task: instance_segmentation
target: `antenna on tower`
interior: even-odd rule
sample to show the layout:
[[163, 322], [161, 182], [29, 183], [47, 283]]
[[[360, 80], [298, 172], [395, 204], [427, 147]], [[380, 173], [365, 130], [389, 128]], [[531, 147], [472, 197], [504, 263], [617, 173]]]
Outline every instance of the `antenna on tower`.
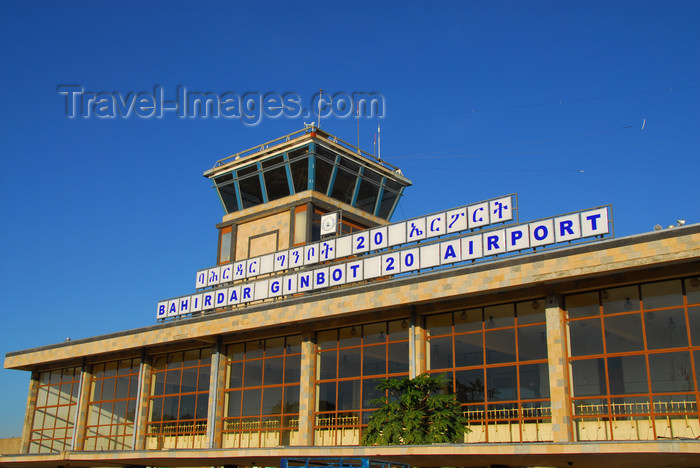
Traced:
[[378, 131], [377, 136], [378, 134], [377, 143], [377, 158], [380, 159], [381, 159], [381, 133], [380, 124], [378, 124]]
[[323, 91], [321, 88], [319, 91], [318, 114], [318, 127], [316, 128], [320, 128], [321, 124], [321, 107], [322, 95]]

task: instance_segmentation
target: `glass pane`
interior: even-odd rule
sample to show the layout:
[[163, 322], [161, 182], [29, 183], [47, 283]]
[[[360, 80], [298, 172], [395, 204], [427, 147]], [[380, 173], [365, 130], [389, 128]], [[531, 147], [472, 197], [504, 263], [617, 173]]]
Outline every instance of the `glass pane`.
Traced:
[[239, 391], [227, 392], [227, 406], [226, 417], [238, 417], [242, 414], [240, 413], [241, 401], [241, 392]]
[[[692, 346], [700, 346], [700, 307], [688, 307], [688, 315], [690, 330]], [[700, 368], [700, 362], [695, 366]], [[700, 381], [699, 384], [700, 387]]]
[[678, 352], [674, 353], [649, 354], [649, 365], [652, 393], [664, 392], [675, 392], [690, 391], [694, 390], [693, 378], [689, 352]]
[[586, 316], [598, 315], [600, 312], [598, 294], [597, 292], [590, 292], [588, 293], [566, 296], [565, 303], [569, 318], [588, 317]]
[[338, 346], [342, 347], [353, 346], [357, 346], [361, 344], [361, 338], [362, 326], [354, 326], [352, 327], [342, 328], [337, 332], [339, 333]]
[[[359, 377], [361, 374], [362, 361], [361, 354], [361, 348], [358, 347], [339, 350], [339, 356], [340, 360], [338, 366], [338, 370], [339, 378], [354, 377]], [[334, 378], [333, 376], [328, 378]]]
[[241, 343], [228, 346], [227, 352], [231, 360], [236, 361], [244, 359], [244, 345]]
[[683, 306], [683, 300], [681, 287], [681, 283], [678, 279], [673, 281], [669, 281], [647, 284], [641, 286], [643, 304], [645, 309], [660, 308], [679, 306]]
[[283, 380], [283, 372], [284, 368], [283, 363], [283, 358], [278, 358], [265, 359], [264, 380], [264, 385], [274, 385], [281, 384]]
[[284, 388], [284, 412], [288, 414], [291, 413], [298, 413], [299, 409], [299, 398], [300, 390], [298, 386], [289, 386]]
[[433, 338], [429, 339], [429, 347], [430, 369], [440, 369], [449, 368], [453, 366], [452, 355], [452, 337], [444, 337], [442, 338]]
[[639, 301], [639, 295], [637, 286], [629, 286], [626, 287], [610, 289], [601, 291], [601, 296], [603, 304], [603, 313], [608, 314], [622, 312], [627, 312], [635, 310], [639, 310], [640, 306]]
[[286, 166], [281, 166], [276, 168], [267, 170], [264, 173], [264, 180], [267, 191], [268, 201], [275, 200], [290, 195], [289, 184], [287, 177]]
[[700, 277], [694, 277], [684, 281], [686, 294], [686, 299], [688, 304], [700, 304]]
[[284, 379], [284, 383], [291, 383], [300, 381], [301, 366], [300, 362], [301, 360], [301, 355], [293, 355], [291, 356], [287, 356], [285, 360]]
[[388, 374], [409, 372], [409, 342], [400, 342], [398, 343], [390, 343], [388, 346]]
[[608, 357], [609, 391], [611, 395], [615, 395], [639, 393], [648, 393], [646, 363], [643, 355], [636, 356]]
[[336, 410], [336, 382], [331, 382], [329, 383], [322, 383], [318, 385], [318, 396], [317, 398], [318, 404], [317, 411], [332, 411]]
[[327, 193], [330, 180], [333, 168], [333, 164], [324, 159], [325, 158], [317, 157], [315, 159], [315, 190], [324, 194]]
[[684, 309], [670, 309], [644, 313], [644, 319], [646, 332], [647, 344], [648, 349], [658, 349], [688, 346], [687, 331]]
[[538, 299], [530, 301], [524, 302], [516, 304], [516, 311], [519, 325], [543, 322], [545, 321], [545, 301], [542, 299]]
[[286, 353], [289, 354], [301, 353], [301, 347], [302, 339], [301, 335], [295, 335], [286, 338]]
[[484, 356], [483, 333], [472, 333], [464, 335], [455, 335], [455, 367], [462, 367], [482, 365], [484, 364]]
[[570, 343], [572, 356], [579, 356], [599, 354], [603, 354], [603, 347], [601, 321], [598, 317], [593, 319], [570, 321], [569, 326]]
[[548, 363], [539, 363], [541, 364], [522, 365], [519, 367], [520, 377], [520, 400], [531, 399], [550, 398], [550, 388], [548, 368]]
[[195, 392], [197, 388], [198, 369], [196, 368], [187, 368], [182, 371], [182, 382], [180, 392], [185, 393]]
[[251, 177], [247, 177], [239, 181], [239, 186], [241, 194], [243, 209], [255, 206], [260, 204], [263, 202], [262, 193], [262, 189], [260, 184], [260, 180], [257, 174]]
[[455, 332], [457, 333], [482, 330], [483, 328], [482, 308], [473, 309], [454, 312]]
[[176, 420], [179, 414], [178, 410], [179, 404], [179, 397], [176, 396], [172, 397], [167, 397], [163, 399], [163, 420], [165, 421]]
[[486, 332], [485, 340], [486, 356], [486, 364], [494, 364], [499, 363], [512, 362], [516, 360], [515, 337], [515, 331], [512, 329], [508, 329], [490, 332]]
[[571, 362], [571, 366], [573, 385], [573, 392], [575, 397], [584, 396], [605, 395], [607, 391], [605, 379], [605, 374], [604, 359], [600, 359], [584, 360]]
[[360, 400], [361, 380], [354, 380], [352, 381], [344, 381], [338, 382], [338, 410], [343, 411], [355, 409], [359, 409], [361, 407]]
[[259, 360], [245, 361], [244, 380], [244, 387], [258, 386], [262, 385], [262, 379], [263, 361], [258, 359]]
[[243, 362], [236, 362], [229, 365], [229, 379], [228, 388], [238, 388], [242, 386], [243, 368]]
[[320, 365], [320, 373], [319, 378], [320, 380], [333, 379], [337, 378], [337, 351], [328, 351], [319, 353]]
[[191, 394], [189, 395], [182, 395], [180, 399], [179, 420], [195, 419], [196, 395]]
[[486, 322], [486, 329], [505, 327], [514, 325], [514, 304], [503, 304], [505, 305], [493, 306], [484, 308], [484, 318]]
[[371, 324], [363, 326], [363, 343], [366, 344], [380, 343], [386, 341], [386, 323], [382, 322], [381, 323]]
[[254, 416], [260, 414], [261, 396], [262, 389], [252, 389], [243, 391], [242, 412], [242, 416]]
[[211, 369], [210, 365], [204, 365], [199, 368], [199, 374], [197, 387], [197, 391], [208, 391], [210, 383], [210, 375]]
[[606, 317], [604, 320], [606, 343], [606, 349], [607, 353], [625, 352], [642, 350], [644, 346], [642, 334], [641, 315], [635, 314], [610, 317]]
[[363, 381], [363, 403], [362, 407], [366, 409], [377, 407], [370, 404], [371, 401], [380, 398], [384, 396], [384, 392], [377, 390], [377, 385], [384, 379], [367, 379]]
[[360, 178], [360, 184], [356, 206], [357, 208], [373, 214], [379, 191], [379, 186], [371, 182], [364, 177]]
[[474, 369], [470, 370], [459, 371], [455, 372], [455, 391], [457, 398], [461, 403], [480, 402], [484, 401], [485, 390], [484, 386], [485, 378], [483, 369]]
[[265, 356], [267, 357], [276, 356], [281, 356], [284, 352], [284, 347], [285, 339], [282, 337], [270, 339], [265, 340]]
[[409, 335], [409, 324], [407, 319], [402, 320], [392, 321], [388, 323], [389, 334], [388, 337], [390, 341], [404, 340], [408, 339]]
[[351, 172], [341, 168], [338, 168], [332, 189], [331, 197], [344, 203], [351, 204], [354, 195], [355, 187], [358, 178], [356, 173]]
[[396, 202], [398, 197], [398, 193], [391, 190], [385, 188], [383, 192], [378, 214], [378, 216], [384, 219], [388, 218]]
[[274, 387], [272, 388], [265, 388], [263, 392], [263, 400], [262, 413], [263, 415], [280, 414], [282, 410], [282, 387]]
[[208, 394], [196, 394], [196, 412], [195, 417], [198, 419], [207, 419], [208, 415], [207, 413], [208, 409], [208, 402], [209, 398]]
[[486, 380], [487, 384], [487, 397], [489, 401], [495, 401], [512, 400], [517, 399], [517, 387], [516, 366], [508, 366], [510, 367], [486, 368], [487, 376]]
[[307, 157], [302, 159], [291, 161], [291, 170], [295, 193], [299, 193], [308, 189], [308, 167], [309, 163]]
[[363, 358], [363, 376], [373, 375], [382, 374], [386, 373], [386, 345], [377, 345], [373, 346], [364, 347]]
[[518, 327], [518, 342], [519, 360], [522, 361], [534, 360], [547, 358], [547, 341], [545, 325], [534, 325], [536, 326]]
[[452, 332], [452, 313], [446, 313], [448, 314], [443, 314], [426, 317], [426, 327], [427, 327], [429, 336], [433, 336], [442, 335], [448, 334]]
[[221, 239], [219, 261], [221, 263], [225, 263], [231, 260], [230, 252], [231, 254], [231, 240], [232, 232], [221, 233]]

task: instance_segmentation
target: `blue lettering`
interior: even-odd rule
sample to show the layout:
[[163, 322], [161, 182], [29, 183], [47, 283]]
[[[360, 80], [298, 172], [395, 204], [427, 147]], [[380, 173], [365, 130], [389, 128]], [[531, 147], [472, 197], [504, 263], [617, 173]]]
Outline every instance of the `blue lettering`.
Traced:
[[177, 313], [177, 309], [176, 308], [175, 303], [172, 303], [169, 308], [168, 314], [173, 314]]
[[307, 251], [307, 261], [310, 261], [315, 254], [315, 247], [309, 247]]
[[186, 311], [188, 307], [189, 301], [188, 299], [182, 299], [180, 302], [180, 310], [181, 312]]
[[300, 275], [300, 288], [306, 288], [310, 287], [310, 280], [311, 276], [308, 274], [304, 275]]
[[522, 238], [523, 236], [523, 232], [519, 230], [515, 230], [511, 232], [511, 245], [515, 246], [518, 240]]
[[415, 224], [416, 223], [411, 223], [411, 229], [409, 234], [409, 238], [411, 238], [423, 235], [424, 231], [420, 230]]
[[446, 260], [450, 258], [455, 258], [457, 257], [453, 246], [448, 244], [443, 257], [443, 260]]
[[324, 284], [326, 281], [325, 277], [325, 273], [321, 271], [320, 271], [316, 273], [316, 286], [320, 286]]
[[387, 264], [386, 271], [392, 271], [396, 268], [394, 267], [395, 259], [392, 257], [387, 257]]
[[239, 276], [243, 276], [244, 272], [243, 270], [243, 266], [242, 264], [238, 264], [237, 266], [236, 264], [236, 275]]
[[222, 292], [218, 292], [216, 298], [216, 303], [217, 305], [221, 305], [225, 303], [226, 297], [226, 295]]
[[253, 261], [248, 264], [248, 272], [251, 274], [256, 274], [257, 272], [257, 260], [255, 261]]
[[597, 225], [597, 221], [601, 216], [600, 212], [599, 214], [594, 214], [586, 217], [586, 219], [590, 221], [591, 223], [591, 229], [595, 231], [596, 230], [598, 229]]
[[360, 250], [365, 248], [365, 238], [364, 236], [361, 236], [357, 237], [357, 243], [356, 250]]
[[215, 283], [218, 282], [218, 276], [216, 272], [212, 270], [210, 273], [209, 284]]
[[229, 266], [222, 270], [222, 279], [224, 280], [228, 280], [230, 279], [230, 275], [231, 267]]
[[290, 254], [295, 257], [294, 261], [294, 265], [295, 264], [299, 263], [300, 255], [299, 251], [294, 251]]
[[357, 278], [358, 276], [357, 271], [359, 268], [359, 264], [354, 264], [356, 265], [350, 265], [349, 267], [352, 272], [352, 276], [353, 278]]
[[274, 281], [272, 281], [270, 285], [271, 292], [276, 293], [280, 291], [281, 285], [280, 281], [276, 280]]
[[498, 242], [498, 236], [492, 236], [487, 236], [487, 250], [495, 250], [499, 249]]
[[469, 255], [473, 255], [474, 253], [474, 242], [473, 240], [469, 240], [468, 243], [468, 253]]
[[567, 233], [571, 235], [575, 234], [574, 233], [573, 228], [572, 230], [573, 222], [574, 221], [569, 220], [565, 220], [560, 223], [560, 235], [563, 236]]
[[337, 282], [341, 280], [343, 275], [343, 271], [341, 268], [337, 268], [333, 270], [331, 274], [332, 275], [332, 279]]
[[277, 261], [279, 262], [281, 268], [285, 266], [286, 255], [282, 254], [277, 257]]
[[237, 289], [232, 289], [231, 292], [229, 299], [229, 303], [233, 303], [238, 302], [239, 299], [238, 298]]
[[198, 280], [197, 280], [199, 284], [204, 284], [206, 281], [206, 276], [204, 272], [203, 272], [198, 275]]
[[376, 232], [374, 236], [374, 244], [377, 245], [381, 245], [383, 241], [383, 236], [382, 232]]
[[408, 267], [411, 267], [414, 263], [414, 257], [413, 253], [409, 253], [404, 256], [404, 265]]
[[496, 205], [496, 209], [492, 212], [497, 215], [498, 219], [504, 218], [503, 217], [503, 211], [504, 209], [508, 209], [508, 205], [505, 204], [497, 200], [494, 204]]
[[200, 297], [198, 296], [197, 296], [193, 298], [193, 309], [195, 309], [199, 307], [199, 301]]
[[435, 227], [435, 223], [441, 221], [440, 217], [435, 219], [433, 219], [430, 224], [430, 231], [433, 232], [439, 232], [439, 226], [437, 227]]
[[539, 241], [543, 240], [544, 239], [548, 236], [548, 230], [546, 226], [542, 225], [536, 227], [533, 234], [535, 239]]
[[451, 229], [458, 220], [460, 217], [464, 216], [464, 213], [463, 212], [459, 213], [450, 215], [451, 220], [448, 226], [449, 229]]
[[205, 295], [204, 298], [204, 307], [211, 306], [212, 304], [211, 305], [212, 296], [210, 295]]
[[477, 213], [480, 211], [484, 211], [484, 207], [480, 207], [475, 210], [474, 211], [473, 215], [473, 219], [472, 221], [476, 223], [477, 222], [481, 222], [483, 221], [483, 217], [479, 217], [481, 218], [477, 219]]
[[157, 315], [160, 316], [166, 314], [166, 305], [164, 304], [160, 304], [158, 308], [158, 312]]
[[250, 286], [246, 286], [242, 288], [242, 298], [245, 299], [251, 299], [251, 295], [252, 289]]

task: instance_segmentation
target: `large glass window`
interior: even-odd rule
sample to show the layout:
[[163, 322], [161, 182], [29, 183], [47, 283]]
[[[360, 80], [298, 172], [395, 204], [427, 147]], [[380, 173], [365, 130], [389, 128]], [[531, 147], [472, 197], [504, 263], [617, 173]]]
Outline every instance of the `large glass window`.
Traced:
[[154, 357], [148, 408], [148, 420], [146, 441], [147, 449], [182, 448], [203, 448], [207, 446], [206, 434], [211, 362], [211, 348], [172, 353]]
[[697, 385], [698, 351], [700, 347], [700, 336], [693, 333], [700, 323], [700, 297], [697, 293], [700, 283], [696, 277], [620, 287], [567, 296], [565, 302], [568, 318], [574, 428], [579, 440], [632, 440], [674, 437], [696, 437], [700, 432]]
[[298, 432], [301, 362], [301, 335], [294, 336], [267, 339], [229, 345], [227, 350], [226, 385], [224, 392], [224, 410], [222, 444], [223, 448], [246, 447], [269, 447], [283, 445], [298, 445]]
[[29, 453], [46, 453], [70, 450], [75, 422], [79, 389], [80, 371], [79, 367], [72, 367], [42, 372], [38, 375], [39, 380], [29, 444]]
[[381, 396], [376, 390], [376, 386], [380, 380], [391, 377], [396, 378], [408, 377], [409, 365], [408, 320], [395, 320], [335, 329], [317, 333], [318, 354], [317, 358], [316, 409], [314, 424], [315, 445], [359, 445], [361, 427], [367, 424], [374, 408], [369, 402]]
[[447, 392], [454, 393], [463, 405], [471, 432], [466, 435], [466, 441], [485, 442], [535, 441], [552, 440], [544, 299], [461, 310], [426, 317], [428, 366], [430, 374], [447, 374], [449, 381]]
[[97, 364], [92, 367], [92, 375], [90, 379], [90, 393], [88, 405], [88, 412], [83, 450], [128, 450], [133, 448], [134, 421], [137, 395], [138, 391], [139, 359], [128, 359], [126, 360]]

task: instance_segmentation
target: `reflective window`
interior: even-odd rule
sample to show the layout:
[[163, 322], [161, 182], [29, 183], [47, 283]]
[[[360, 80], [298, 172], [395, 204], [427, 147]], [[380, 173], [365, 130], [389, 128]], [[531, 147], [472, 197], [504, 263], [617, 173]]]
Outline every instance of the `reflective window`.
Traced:
[[88, 412], [83, 445], [83, 450], [129, 450], [133, 448], [134, 421], [138, 388], [138, 382], [140, 359], [128, 359], [93, 365], [90, 381], [90, 394], [88, 404]]
[[700, 365], [697, 360], [700, 347], [700, 307], [693, 305], [700, 282], [692, 278], [625, 286], [565, 297], [571, 353], [570, 362], [574, 412], [574, 428], [580, 440], [615, 440], [654, 439], [667, 436], [670, 429], [676, 437], [695, 437], [692, 427], [699, 427], [697, 369]]
[[172, 353], [154, 357], [148, 406], [148, 419], [146, 441], [147, 449], [180, 448], [203, 448], [207, 442], [206, 433], [211, 363], [211, 348]]
[[[426, 353], [430, 373], [446, 374], [450, 381], [448, 391], [453, 392], [464, 407], [472, 432], [465, 437], [467, 442], [551, 440], [551, 434], [539, 431], [551, 420], [549, 397], [549, 376], [547, 358], [547, 341], [543, 298], [526, 302], [504, 304], [480, 308], [472, 308], [428, 316], [425, 321], [428, 337]], [[521, 428], [506, 432], [506, 439], [501, 438], [501, 426], [514, 426]]]
[[76, 367], [40, 372], [29, 443], [29, 453], [46, 453], [70, 450], [75, 422], [81, 370]]
[[314, 429], [316, 445], [359, 445], [361, 427], [366, 424], [374, 408], [369, 402], [381, 396], [376, 389], [378, 382], [387, 377], [403, 378], [408, 376], [409, 365], [408, 320], [387, 321], [317, 332], [318, 353], [317, 358], [318, 371], [316, 385], [317, 396]]
[[224, 393], [224, 410], [222, 444], [224, 448], [245, 447], [266, 447], [284, 445], [297, 445], [299, 438], [299, 400], [301, 369], [301, 335], [260, 340], [229, 345], [227, 352], [226, 381]]

